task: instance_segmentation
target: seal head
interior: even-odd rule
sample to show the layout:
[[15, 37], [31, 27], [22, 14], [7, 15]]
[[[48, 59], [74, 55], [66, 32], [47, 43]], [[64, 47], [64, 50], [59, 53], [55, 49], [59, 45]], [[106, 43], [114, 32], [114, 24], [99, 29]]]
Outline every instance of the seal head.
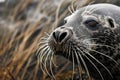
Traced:
[[93, 4], [95, 5], [90, 5], [82, 8], [76, 11], [72, 14], [69, 16], [65, 18], [66, 22], [64, 25], [57, 28], [51, 33], [47, 40], [48, 41], [48, 45], [51, 51], [56, 55], [60, 55], [70, 60], [77, 65], [78, 65], [83, 68], [86, 72], [88, 76], [92, 76], [95, 80], [120, 80], [120, 36], [120, 13], [120, 7], [110, 4]]

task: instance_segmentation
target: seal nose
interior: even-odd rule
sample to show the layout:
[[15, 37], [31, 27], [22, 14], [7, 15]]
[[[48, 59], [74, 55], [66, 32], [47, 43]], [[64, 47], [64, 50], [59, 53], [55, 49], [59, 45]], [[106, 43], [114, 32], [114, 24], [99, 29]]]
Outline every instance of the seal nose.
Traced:
[[53, 31], [53, 36], [56, 41], [59, 42], [61, 42], [64, 38], [65, 40], [66, 35], [67, 37], [67, 32], [62, 31], [64, 32], [56, 31], [54, 33]]
[[71, 34], [70, 33], [70, 29], [65, 28], [61, 27], [63, 28], [59, 28], [54, 31], [52, 35], [54, 39], [57, 43], [61, 43], [65, 41], [69, 38]]

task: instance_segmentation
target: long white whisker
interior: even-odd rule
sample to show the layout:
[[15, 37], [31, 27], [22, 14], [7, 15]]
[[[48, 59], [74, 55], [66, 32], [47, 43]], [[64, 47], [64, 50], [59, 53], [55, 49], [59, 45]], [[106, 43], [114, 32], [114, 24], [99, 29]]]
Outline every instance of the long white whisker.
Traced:
[[46, 41], [41, 41], [37, 44], [40, 45], [38, 46], [43, 45], [48, 43], [47, 39]]
[[50, 34], [46, 32], [43, 32], [48, 36], [50, 36]]
[[44, 63], [40, 62], [40, 56], [38, 56], [38, 60], [40, 64], [40, 66], [39, 64], [41, 71], [42, 69], [42, 71], [45, 76], [46, 73], [43, 68], [42, 66], [43, 64]]
[[[70, 57], [71, 52], [70, 54], [71, 50], [71, 47], [69, 47], [68, 52], [68, 61]], [[71, 42], [70, 45], [68, 46], [71, 46]]]
[[73, 13], [69, 5], [68, 9], [72, 15], [72, 13]]
[[58, 67], [56, 63], [54, 61], [54, 52], [50, 51], [52, 52], [51, 56], [51, 60], [54, 66], [57, 67]]
[[[52, 68], [52, 63], [53, 55], [52, 56], [50, 59], [50, 71], [52, 76], [54, 80], [56, 80], [56, 79], [53, 73]], [[53, 54], [55, 53], [51, 53]]]
[[40, 41], [44, 41], [48, 39], [48, 37], [42, 37], [41, 36]]
[[[78, 54], [83, 63], [84, 66], [86, 70], [88, 76], [90, 77], [90, 74], [86, 64], [84, 60], [80, 54], [81, 53]], [[84, 54], [80, 49], [76, 47], [80, 52], [84, 55]]]
[[103, 64], [93, 56], [91, 54], [87, 53], [86, 54], [88, 55], [92, 58], [102, 66], [103, 66], [106, 71], [107, 69], [107, 72], [111, 75], [109, 76], [113, 77], [111, 73], [105, 65]]
[[100, 54], [110, 59], [116, 63], [117, 64], [118, 64], [113, 58], [107, 55], [97, 51], [96, 50], [88, 49], [89, 50]]
[[51, 52], [49, 48], [47, 52], [46, 51], [47, 55], [45, 59], [44, 67], [47, 73], [51, 78], [52, 76], [49, 72], [47, 68], [47, 65], [48, 55], [49, 57]]
[[41, 50], [43, 50], [46, 46], [47, 48], [48, 44], [46, 44], [40, 47], [39, 48], [36, 53], [36, 55], [40, 55]]
[[72, 53], [72, 57], [73, 63], [73, 73], [72, 80], [74, 80], [74, 73], [75, 69], [74, 71], [75, 66], [74, 55], [73, 51]]
[[[100, 76], [101, 76], [102, 80], [104, 80], [103, 76], [102, 75], [99, 69], [97, 68], [97, 66], [86, 56], [86, 54], [83, 55], [89, 60], [89, 61], [94, 66], [98, 73], [99, 73]], [[85, 52], [86, 53], [86, 52]]]
[[74, 53], [77, 59], [78, 67], [79, 72], [78, 70], [79, 74], [80, 73], [79, 77], [80, 75], [80, 80], [82, 79], [82, 75], [81, 77], [82, 73], [82, 69], [81, 64], [78, 57], [79, 52], [78, 54], [74, 49], [73, 47], [73, 49]]
[[91, 45], [95, 46], [93, 45], [98, 46], [108, 47], [115, 50], [115, 48], [111, 46], [107, 45], [97, 44], [87, 44], [89, 45], [93, 46]]
[[[44, 51], [42, 51], [43, 53], [43, 57], [42, 55], [40, 56], [41, 55], [38, 56], [41, 64], [40, 67], [44, 74], [46, 74], [46, 73], [43, 68], [44, 63], [43, 58], [47, 53], [49, 50], [50, 49], [46, 48], [44, 53]], [[42, 53], [41, 52], [41, 54], [42, 54]]]
[[38, 56], [42, 57], [40, 59], [41, 63], [42, 62], [43, 58], [47, 53], [46, 53], [49, 49], [49, 47], [45, 47], [43, 50], [43, 52], [42, 50]]
[[82, 14], [83, 15], [87, 12], [88, 8], [90, 5], [86, 6], [86, 7]]

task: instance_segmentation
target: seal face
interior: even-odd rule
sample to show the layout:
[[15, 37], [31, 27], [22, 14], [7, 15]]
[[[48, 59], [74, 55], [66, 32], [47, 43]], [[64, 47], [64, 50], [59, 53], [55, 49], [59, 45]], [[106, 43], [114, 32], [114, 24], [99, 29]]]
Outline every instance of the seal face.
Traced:
[[[43, 51], [47, 49], [49, 50], [49, 54], [61, 55], [70, 60], [77, 65], [78, 65], [83, 68], [86, 72], [88, 76], [92, 76], [95, 80], [120, 80], [120, 22], [119, 16], [120, 18], [120, 7], [110, 4], [96, 4], [94, 5], [90, 5], [82, 8], [78, 10], [71, 15], [65, 18], [66, 22], [67, 21], [64, 25], [57, 28], [50, 34], [47, 40], [47, 48], [43, 50]], [[43, 53], [46, 54], [48, 53]]]

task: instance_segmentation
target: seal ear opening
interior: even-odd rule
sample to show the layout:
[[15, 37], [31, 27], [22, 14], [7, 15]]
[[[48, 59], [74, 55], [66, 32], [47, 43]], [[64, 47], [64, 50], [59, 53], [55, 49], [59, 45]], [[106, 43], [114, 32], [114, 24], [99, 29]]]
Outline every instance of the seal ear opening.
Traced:
[[108, 17], [107, 20], [109, 24], [109, 25], [111, 28], [115, 28], [115, 21], [110, 17]]

